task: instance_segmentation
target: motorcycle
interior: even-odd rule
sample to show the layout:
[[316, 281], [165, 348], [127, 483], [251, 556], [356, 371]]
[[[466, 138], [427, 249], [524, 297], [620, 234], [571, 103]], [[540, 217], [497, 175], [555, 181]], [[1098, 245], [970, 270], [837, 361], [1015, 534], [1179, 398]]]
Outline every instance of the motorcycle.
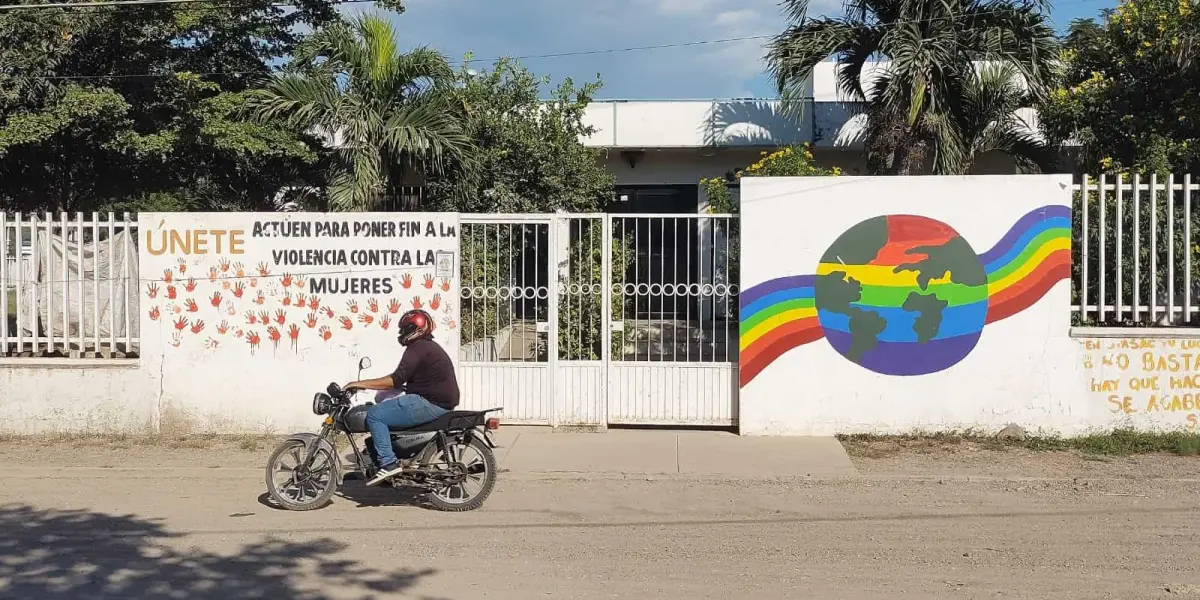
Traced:
[[[407, 428], [392, 428], [390, 435], [393, 448], [404, 467], [402, 471], [380, 484], [423, 491], [432, 507], [446, 511], [469, 511], [480, 507], [493, 490], [497, 475], [497, 464], [493, 450], [497, 447], [490, 434], [499, 427], [499, 419], [486, 415], [503, 409], [498, 407], [480, 411], [450, 411], [431, 422]], [[364, 453], [355, 441], [354, 434], [369, 433], [366, 423], [367, 410], [375, 403], [352, 406], [351, 394], [332, 381], [325, 390], [314, 395], [312, 405], [313, 414], [325, 417], [319, 433], [297, 433], [284, 440], [274, 451], [267, 462], [266, 483], [270, 498], [286, 510], [305, 511], [326, 507], [347, 475], [358, 475], [365, 479], [373, 478], [378, 471], [378, 461], [370, 436], [363, 441]], [[345, 435], [353, 452], [353, 464], [349, 470], [342, 463], [332, 441], [338, 433]], [[369, 357], [359, 360], [359, 377], [370, 364]]]

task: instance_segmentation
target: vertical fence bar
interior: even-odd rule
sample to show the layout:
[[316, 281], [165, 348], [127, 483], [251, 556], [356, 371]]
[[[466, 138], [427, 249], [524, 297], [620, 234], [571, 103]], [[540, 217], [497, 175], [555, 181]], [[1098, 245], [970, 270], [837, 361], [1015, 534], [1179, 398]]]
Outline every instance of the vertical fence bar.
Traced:
[[[114, 261], [117, 260], [115, 246], [115, 215], [110, 210], [107, 214], [108, 222], [108, 240], [109, 256], [107, 277], [108, 281], [109, 333], [108, 339], [110, 356], [115, 355], [117, 334], [115, 325], [116, 297], [116, 275], [114, 269]], [[137, 288], [140, 299], [141, 287], [139, 281]], [[125, 258], [124, 253], [121, 258], [123, 264]], [[127, 310], [128, 306], [123, 306], [122, 311]]]
[[1083, 174], [1081, 184], [1081, 218], [1080, 233], [1081, 245], [1079, 291], [1080, 313], [1080, 324], [1086, 324], [1088, 320], [1088, 296], [1087, 292], [1088, 282], [1088, 229], [1089, 225], [1088, 214], [1088, 209], [1090, 189], [1088, 175]]
[[1116, 210], [1115, 255], [1115, 276], [1114, 280], [1115, 288], [1115, 315], [1118, 323], [1121, 323], [1124, 315], [1123, 264], [1123, 227], [1124, 211], [1123, 207], [1125, 182], [1122, 174], [1117, 175], [1115, 206]]
[[1158, 223], [1157, 204], [1159, 186], [1156, 173], [1151, 173], [1149, 222], [1150, 228], [1150, 274], [1149, 301], [1150, 305], [1148, 322], [1153, 323], [1157, 320], [1158, 302], [1158, 264], [1157, 227]]
[[549, 422], [551, 426], [557, 426], [559, 418], [559, 408], [562, 404], [558, 397], [557, 389], [559, 346], [559, 294], [560, 284], [558, 272], [559, 267], [558, 244], [559, 225], [563, 217], [556, 215], [551, 218], [548, 234], [548, 263], [550, 271], [547, 278], [548, 292], [548, 315], [549, 327], [547, 360], [550, 375], [548, 379], [549, 396], [551, 399], [549, 415]]
[[1107, 235], [1106, 222], [1106, 208], [1108, 188], [1108, 183], [1105, 174], [1101, 174], [1099, 180], [1100, 189], [1098, 207], [1098, 216], [1099, 224], [1097, 245], [1098, 249], [1098, 319], [1100, 323], [1106, 323], [1108, 306], [1106, 292], [1106, 275], [1107, 271], [1106, 252], [1106, 239]]
[[1174, 212], [1174, 203], [1175, 183], [1173, 174], [1168, 176], [1167, 193], [1166, 225], [1167, 229], [1167, 263], [1168, 267], [1167, 280], [1167, 315], [1168, 323], [1173, 325], [1176, 318], [1175, 287], [1174, 278], [1175, 274], [1174, 251]]
[[1140, 174], [1135, 174], [1133, 184], [1132, 212], [1133, 223], [1132, 246], [1131, 250], [1133, 258], [1132, 308], [1132, 320], [1137, 323], [1140, 319], [1141, 310], [1140, 265], [1141, 246], [1140, 241], [1140, 213], [1141, 187]]
[[609, 408], [610, 385], [611, 343], [612, 295], [612, 255], [613, 239], [612, 218], [604, 214], [601, 218], [602, 228], [601, 237], [602, 241], [601, 256], [601, 309], [599, 342], [601, 346], [600, 350], [602, 369], [600, 380], [601, 394], [600, 402], [601, 408], [600, 419], [607, 424], [611, 412]]
[[92, 259], [91, 268], [88, 272], [92, 281], [92, 313], [93, 339], [92, 350], [99, 357], [101, 343], [100, 322], [99, 262], [100, 232], [99, 213], [93, 211], [91, 215], [92, 225]]
[[1184, 308], [1185, 322], [1190, 322], [1192, 317], [1193, 292], [1191, 280], [1192, 268], [1192, 256], [1195, 251], [1192, 238], [1191, 223], [1192, 219], [1191, 204], [1192, 181], [1190, 174], [1184, 174], [1184, 240], [1185, 244], [1184, 287]]
[[[8, 322], [9, 308], [9, 290], [12, 277], [8, 267], [8, 243], [10, 236], [6, 213], [0, 210], [0, 356], [8, 353], [10, 341], [10, 334]], [[14, 246], [14, 263], [19, 271], [20, 265], [20, 237], [18, 229], [16, 242]]]
[[62, 277], [60, 284], [62, 288], [62, 312], [61, 316], [62, 328], [62, 352], [65, 354], [69, 352], [71, 343], [69, 319], [70, 321], [70, 302], [71, 298], [70, 287], [71, 280], [69, 263], [70, 259], [68, 240], [69, 235], [68, 214], [64, 211], [59, 212], [59, 238], [61, 246], [61, 261], [62, 267], [61, 271]]
[[78, 265], [76, 274], [77, 278], [77, 296], [78, 310], [75, 311], [77, 320], [76, 325], [78, 349], [81, 354], [85, 351], [86, 309], [86, 300], [84, 290], [85, 267], [84, 244], [84, 217], [82, 212], [76, 212], [75, 227]]
[[[123, 252], [121, 264], [121, 294], [122, 306], [127, 308], [122, 310], [124, 334], [123, 339], [126, 355], [132, 351], [131, 340], [131, 316], [128, 307], [132, 305], [137, 313], [133, 318], [140, 318], [140, 303], [131, 303], [129, 299], [129, 291], [131, 283], [135, 286], [136, 293], [140, 292], [140, 280], [130, 281], [126, 257]], [[127, 237], [136, 236], [136, 232], [131, 232], [132, 224], [130, 213], [124, 211], [122, 225]], [[139, 339], [141, 333], [139, 329]]]
[[[14, 300], [15, 328], [16, 343], [15, 354], [20, 355], [24, 350], [24, 334], [22, 324], [23, 307], [27, 312], [28, 307], [23, 306], [24, 302], [22, 297], [27, 284], [22, 264], [24, 232], [22, 214], [17, 212], [14, 216], [15, 254], [16, 260], [16, 282]], [[30, 234], [31, 241], [34, 236]]]
[[46, 234], [45, 238], [47, 262], [45, 272], [46, 305], [47, 309], [45, 323], [46, 344], [45, 349], [47, 353], [52, 352], [56, 344], [53, 324], [55, 320], [53, 296], [56, 276], [54, 268], [52, 236], [52, 228], [54, 221], [53, 213], [46, 211], [45, 219]]

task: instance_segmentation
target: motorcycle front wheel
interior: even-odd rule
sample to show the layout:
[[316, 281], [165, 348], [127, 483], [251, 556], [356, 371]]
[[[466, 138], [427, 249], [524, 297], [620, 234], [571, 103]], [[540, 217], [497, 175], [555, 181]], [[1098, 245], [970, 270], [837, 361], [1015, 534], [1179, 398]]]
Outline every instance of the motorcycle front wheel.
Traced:
[[452, 479], [453, 483], [437, 487], [429, 493], [428, 500], [435, 508], [445, 511], [470, 511], [480, 507], [493, 490], [497, 476], [497, 465], [493, 452], [480, 438], [474, 436], [468, 445], [461, 440], [451, 440], [448, 446], [449, 455], [434, 443], [429, 444], [423, 452], [419, 464], [444, 473]]
[[300, 440], [287, 440], [280, 445], [269, 458], [266, 469], [266, 484], [270, 498], [285, 509], [295, 511], [306, 511], [321, 508], [329, 504], [337, 488], [335, 463], [336, 459], [324, 446], [319, 446], [315, 449], [313, 458], [307, 469], [301, 468], [306, 454], [306, 444]]

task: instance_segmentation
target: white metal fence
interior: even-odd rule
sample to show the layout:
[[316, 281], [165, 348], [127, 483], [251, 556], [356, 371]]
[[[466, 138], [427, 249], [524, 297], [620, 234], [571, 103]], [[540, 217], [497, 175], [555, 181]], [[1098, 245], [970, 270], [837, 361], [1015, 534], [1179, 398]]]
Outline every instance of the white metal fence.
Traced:
[[1073, 229], [1073, 324], [1092, 326], [1194, 326], [1200, 324], [1200, 282], [1194, 270], [1200, 265], [1192, 258], [1200, 249], [1194, 236], [1200, 221], [1195, 201], [1200, 201], [1200, 184], [1190, 175], [1159, 177], [1155, 175], [1102, 176], [1097, 179], [1084, 176], [1076, 186]]
[[7, 215], [0, 213], [0, 247], [4, 255], [0, 265], [0, 307], [0, 356], [110, 358], [136, 356], [139, 347], [137, 286], [136, 217], [126, 213], [119, 218], [113, 214], [83, 214]]
[[575, 214], [571, 215], [462, 215], [462, 364], [464, 396], [470, 405], [505, 405], [505, 419], [534, 423], [587, 425], [621, 424], [736, 425], [737, 350], [736, 219], [730, 215]]

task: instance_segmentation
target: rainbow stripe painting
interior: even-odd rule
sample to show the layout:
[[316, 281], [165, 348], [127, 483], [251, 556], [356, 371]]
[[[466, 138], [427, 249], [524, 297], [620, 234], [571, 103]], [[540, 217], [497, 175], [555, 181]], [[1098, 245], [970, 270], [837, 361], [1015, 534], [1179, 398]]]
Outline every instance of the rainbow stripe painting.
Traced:
[[1071, 261], [1071, 214], [1068, 206], [1052, 205], [1038, 208], [1021, 217], [990, 250], [978, 255], [952, 227], [933, 219], [912, 215], [885, 215], [865, 220], [843, 233], [821, 258], [815, 274], [787, 276], [766, 281], [744, 290], [740, 297], [740, 382], [743, 387], [786, 352], [823, 338], [841, 355], [869, 370], [885, 375], [916, 376], [944, 370], [964, 359], [978, 343], [984, 326], [1017, 314], [1038, 302], [1055, 284], [1069, 277]]

